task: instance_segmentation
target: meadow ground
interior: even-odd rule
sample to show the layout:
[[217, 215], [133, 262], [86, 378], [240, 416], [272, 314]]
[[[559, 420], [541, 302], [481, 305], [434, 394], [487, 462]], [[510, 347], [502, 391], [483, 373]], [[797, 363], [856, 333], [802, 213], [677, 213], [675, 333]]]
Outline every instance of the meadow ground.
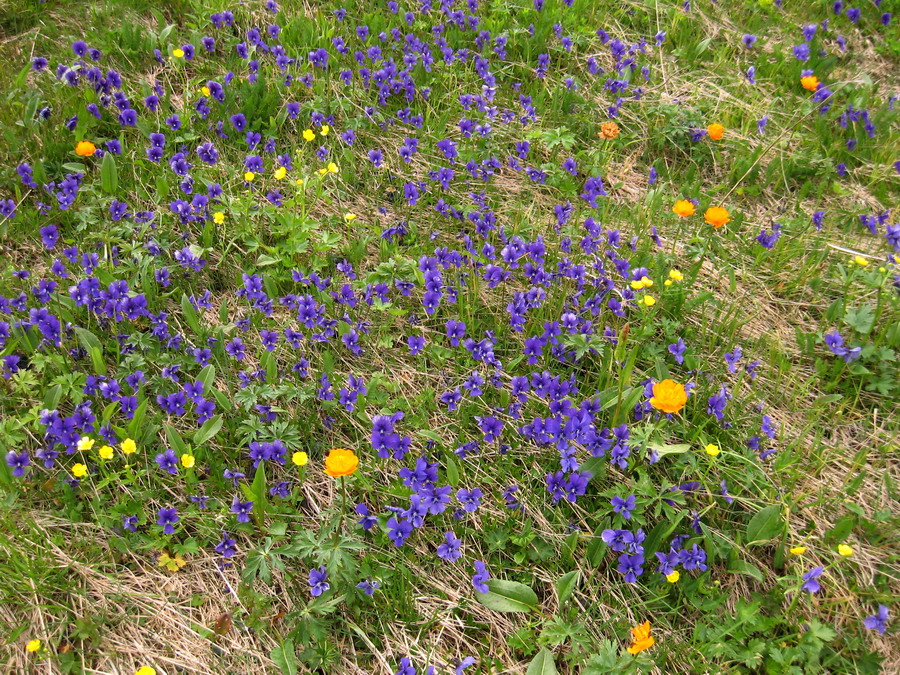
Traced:
[[0, 449], [0, 671], [12, 673], [467, 673], [894, 673], [900, 671], [894, 601], [900, 591], [898, 524], [900, 350], [900, 34], [897, 2], [704, 2], [566, 0], [365, 2], [180, 0], [0, 0]]

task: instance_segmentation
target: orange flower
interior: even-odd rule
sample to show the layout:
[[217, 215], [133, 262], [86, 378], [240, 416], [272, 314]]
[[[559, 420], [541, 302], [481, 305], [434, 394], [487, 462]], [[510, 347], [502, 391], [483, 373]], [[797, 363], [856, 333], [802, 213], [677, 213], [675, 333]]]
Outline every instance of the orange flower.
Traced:
[[707, 209], [705, 213], [705, 221], [716, 229], [730, 222], [730, 214], [724, 207], [715, 206]]
[[691, 217], [695, 212], [695, 205], [691, 202], [687, 200], [677, 200], [672, 209], [674, 213], [683, 218]]
[[712, 123], [707, 128], [707, 133], [711, 139], [717, 141], [722, 139], [724, 135], [725, 130], [724, 126], [718, 123]]
[[671, 379], [665, 379], [660, 382], [654, 384], [652, 389], [653, 395], [650, 400], [650, 404], [656, 409], [666, 413], [677, 413], [683, 408], [687, 401], [687, 394], [685, 386]]
[[325, 461], [325, 473], [332, 477], [351, 476], [358, 468], [359, 461], [353, 450], [342, 448], [334, 448], [330, 452]]
[[96, 146], [92, 143], [88, 141], [79, 141], [75, 147], [75, 151], [78, 156], [87, 157], [94, 155], [96, 151]]
[[627, 648], [628, 652], [634, 655], [651, 647], [655, 644], [655, 639], [650, 635], [651, 627], [650, 622], [647, 621], [632, 628], [632, 645]]
[[608, 121], [601, 124], [598, 136], [605, 139], [610, 140], [616, 138], [620, 132], [618, 125], [612, 121]]
[[819, 79], [814, 75], [807, 76], [801, 77], [800, 81], [802, 86], [806, 89], [810, 91], [816, 91], [820, 83]]

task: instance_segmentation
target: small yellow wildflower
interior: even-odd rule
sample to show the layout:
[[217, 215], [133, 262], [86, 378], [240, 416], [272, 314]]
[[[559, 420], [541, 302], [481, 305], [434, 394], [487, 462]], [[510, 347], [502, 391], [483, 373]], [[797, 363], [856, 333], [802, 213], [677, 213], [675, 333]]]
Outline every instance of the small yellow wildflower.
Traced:
[[320, 129], [320, 134], [323, 136], [327, 136], [331, 128], [327, 125], [323, 125]]
[[850, 545], [844, 544], [840, 544], [837, 549], [839, 554], [843, 557], [851, 557], [854, 553], [854, 549]]
[[244, 180], [248, 182], [252, 182], [254, 180], [255, 176], [256, 175], [252, 172], [248, 171], [244, 173]]
[[344, 217], [345, 221], [349, 223], [356, 219], [357, 217], [355, 214], [351, 213], [346, 213]]
[[84, 436], [78, 441], [77, 446], [77, 450], [83, 452], [88, 451], [92, 449], [95, 443], [95, 441], [86, 436]]
[[339, 169], [336, 163], [332, 162], [330, 162], [327, 166], [328, 171], [331, 173], [338, 173]]
[[222, 211], [218, 211], [213, 214], [213, 220], [215, 224], [220, 225], [225, 222], [225, 215]]
[[172, 56], [177, 59], [183, 58], [185, 54], [184, 50], [183, 50], [179, 48], [175, 48], [172, 52]]
[[641, 279], [641, 280], [644, 285], [644, 287], [648, 288], [652, 287], [654, 282], [648, 277], [644, 275]]
[[862, 256], [858, 255], [854, 257], [852, 262], [862, 267], [865, 267], [869, 265], [869, 261]]
[[710, 443], [705, 446], [705, 450], [706, 454], [712, 457], [717, 457], [720, 453], [720, 448], [715, 444]]
[[105, 460], [113, 459], [114, 452], [113, 448], [107, 445], [103, 445], [105, 446], [100, 447], [98, 451], [100, 457]]
[[666, 579], [668, 582], [673, 584], [679, 581], [680, 577], [680, 573], [678, 570], [674, 570], [671, 574], [666, 575]]
[[275, 170], [274, 174], [274, 178], [278, 180], [282, 179], [286, 176], [287, 172], [287, 168], [280, 166]]
[[201, 87], [201, 92], [204, 96], [209, 97], [211, 94], [209, 87], [205, 86]]
[[640, 302], [647, 306], [647, 307], [651, 307], [657, 303], [656, 299], [652, 296], [648, 294], [643, 297]]
[[296, 180], [296, 184], [298, 187], [302, 187], [304, 184], [304, 183], [303, 179], [298, 179]]
[[683, 280], [683, 273], [676, 269], [672, 269], [669, 273], [669, 278], [674, 281], [679, 281]]
[[800, 556], [804, 554], [807, 550], [807, 546], [796, 546], [789, 549], [790, 555]]
[[190, 468], [194, 467], [195, 463], [195, 457], [187, 453], [182, 454], [180, 459], [182, 466], [186, 468]]
[[307, 129], [302, 132], [303, 139], [309, 142], [313, 141], [315, 138], [315, 134], [311, 129]]
[[123, 453], [127, 455], [132, 454], [136, 452], [136, 444], [134, 440], [127, 438], [122, 442], [120, 446]]
[[306, 452], [298, 451], [293, 453], [292, 458], [292, 463], [299, 467], [305, 466], [308, 462], [308, 456]]
[[41, 641], [38, 639], [31, 639], [26, 645], [26, 651], [30, 653], [34, 653], [40, 650], [41, 646]]
[[640, 290], [644, 288], [644, 282], [641, 280], [632, 280], [630, 283], [631, 288], [634, 290]]
[[145, 665], [146, 666], [142, 666], [135, 671], [135, 675], [156, 675], [156, 671], [153, 667]]
[[77, 463], [72, 466], [71, 471], [76, 478], [80, 478], [84, 477], [87, 473], [87, 466], [81, 463]]

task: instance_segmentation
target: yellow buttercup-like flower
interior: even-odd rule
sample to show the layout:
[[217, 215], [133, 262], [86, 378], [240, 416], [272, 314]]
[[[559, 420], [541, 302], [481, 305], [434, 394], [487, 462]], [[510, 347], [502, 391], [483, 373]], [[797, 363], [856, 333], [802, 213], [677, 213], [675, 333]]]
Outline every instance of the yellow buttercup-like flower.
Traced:
[[120, 447], [123, 453], [127, 455], [132, 454], [136, 452], [136, 444], [134, 440], [127, 438], [121, 443]]
[[803, 555], [807, 550], [807, 546], [796, 546], [789, 549], [789, 553], [792, 555], [799, 556]]
[[715, 444], [710, 443], [705, 446], [705, 451], [709, 456], [714, 457], [718, 456], [720, 453], [720, 448]]
[[308, 456], [306, 452], [298, 451], [293, 453], [292, 458], [292, 463], [299, 467], [305, 466], [308, 462]]
[[656, 304], [657, 300], [653, 296], [648, 294], [648, 295], [643, 296], [640, 302], [646, 306], [651, 307]]
[[854, 553], [854, 549], [850, 546], [846, 544], [840, 544], [837, 549], [839, 554], [843, 557], [851, 557]]
[[311, 129], [307, 129], [302, 132], [302, 137], [308, 142], [312, 142], [315, 138], [315, 133]]
[[87, 466], [81, 463], [77, 463], [72, 466], [71, 471], [76, 478], [80, 478], [84, 477], [87, 473]]
[[357, 217], [355, 214], [351, 213], [346, 213], [344, 216], [345, 221], [349, 223], [356, 219]]
[[683, 273], [676, 269], [672, 269], [669, 273], [669, 278], [674, 281], [679, 281], [683, 280]]
[[243, 176], [245, 181], [250, 182], [254, 180], [255, 176], [254, 172], [246, 171]]
[[336, 163], [332, 162], [330, 162], [327, 166], [327, 170], [331, 173], [338, 173], [339, 169]]
[[201, 89], [201, 93], [205, 96], [210, 96], [211, 94], [209, 87], [205, 86], [204, 85]]
[[34, 653], [40, 650], [41, 646], [41, 641], [38, 639], [31, 639], [26, 645], [26, 651], [30, 653]]
[[274, 174], [274, 178], [278, 180], [282, 179], [286, 176], [287, 172], [287, 168], [280, 166], [275, 170]]
[[865, 267], [869, 265], [869, 261], [862, 256], [857, 255], [853, 258], [852, 262], [862, 267]]
[[98, 451], [99, 456], [104, 460], [108, 460], [113, 458], [114, 452], [113, 448], [107, 445], [103, 445], [105, 446], [100, 447]]
[[680, 573], [678, 570], [674, 570], [674, 571], [666, 576], [666, 580], [670, 583], [675, 584], [680, 578]]
[[320, 129], [320, 134], [323, 136], [327, 136], [331, 128], [327, 125], [323, 125]]
[[186, 468], [190, 468], [194, 467], [195, 463], [195, 457], [187, 453], [182, 454], [180, 459], [182, 466]]
[[349, 476], [356, 472], [358, 468], [359, 461], [353, 450], [342, 448], [334, 448], [329, 453], [325, 461], [325, 473], [333, 477]]
[[156, 675], [156, 670], [150, 666], [144, 665], [139, 668], [135, 671], [135, 675]]
[[213, 220], [215, 224], [220, 225], [225, 222], [225, 215], [222, 211], [218, 211], [213, 214]]
[[185, 54], [184, 50], [183, 50], [179, 48], [175, 48], [172, 52], [172, 56], [177, 59], [183, 58]]
[[95, 444], [95, 441], [86, 436], [80, 439], [77, 443], [77, 450], [81, 452], [85, 452], [91, 450]]

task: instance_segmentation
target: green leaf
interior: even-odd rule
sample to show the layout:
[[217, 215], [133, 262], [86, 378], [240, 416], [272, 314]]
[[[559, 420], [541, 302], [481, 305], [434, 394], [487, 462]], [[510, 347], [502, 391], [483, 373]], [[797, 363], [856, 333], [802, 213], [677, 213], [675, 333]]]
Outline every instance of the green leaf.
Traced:
[[580, 570], [576, 569], [561, 576], [555, 583], [557, 593], [560, 605], [563, 605], [573, 592], [580, 579]]
[[530, 663], [525, 675], [556, 675], [558, 673], [552, 653], [544, 647], [534, 658]]
[[180, 434], [172, 426], [168, 425], [165, 428], [169, 444], [178, 457], [186, 452], [186, 445]]
[[181, 303], [182, 312], [185, 319], [189, 326], [195, 334], [200, 334], [201, 332], [199, 317], [195, 308], [191, 303], [189, 298], [186, 294], [182, 294]]
[[453, 455], [448, 453], [445, 457], [447, 479], [451, 486], [455, 486], [458, 485], [460, 478], [459, 469]]
[[857, 308], [848, 309], [844, 318], [845, 323], [856, 331], [862, 334], [868, 334], [872, 329], [875, 318], [875, 313], [871, 306], [865, 305], [857, 309]]
[[778, 504], [773, 504], [762, 509], [757, 513], [753, 517], [747, 525], [746, 536], [748, 543], [760, 543], [769, 541], [778, 535], [783, 530], [782, 506]]
[[74, 327], [73, 329], [79, 341], [85, 350], [91, 357], [96, 374], [105, 375], [107, 371], [105, 362], [103, 359], [103, 351], [102, 346], [98, 338], [91, 332], [79, 327]]
[[106, 152], [101, 163], [100, 175], [101, 179], [101, 186], [103, 190], [109, 194], [113, 194], [116, 192], [118, 185], [117, 169], [114, 155], [110, 152]]
[[148, 400], [146, 399], [140, 403], [140, 404], [136, 410], [133, 417], [128, 426], [129, 437], [133, 439], [137, 437], [139, 430], [142, 428], [148, 405]]
[[198, 431], [193, 435], [192, 443], [195, 448], [199, 447], [208, 441], [219, 432], [223, 424], [223, 419], [221, 415], [217, 415], [205, 421]]
[[212, 390], [215, 379], [216, 371], [215, 366], [209, 364], [202, 369], [198, 375], [197, 379], [203, 383], [204, 390], [204, 394], [208, 395]]
[[648, 443], [647, 446], [652, 449], [655, 450], [660, 457], [670, 454], [682, 454], [688, 452], [691, 448], [691, 444], [658, 444]]
[[287, 639], [270, 652], [270, 657], [275, 664], [280, 668], [282, 675], [296, 675], [298, 671], [298, 667], [293, 640]]
[[518, 582], [496, 579], [490, 579], [486, 583], [490, 590], [486, 593], [476, 593], [476, 598], [479, 603], [490, 609], [501, 612], [521, 612], [536, 611], [538, 600], [537, 596], [533, 589]]
[[602, 457], [591, 457], [579, 466], [579, 471], [583, 472], [585, 471], [591, 474], [591, 480], [598, 478], [602, 479], [606, 475], [608, 460]]
[[728, 573], [741, 574], [752, 577], [761, 583], [764, 582], [764, 576], [761, 570], [756, 566], [736, 557], [729, 565]]

